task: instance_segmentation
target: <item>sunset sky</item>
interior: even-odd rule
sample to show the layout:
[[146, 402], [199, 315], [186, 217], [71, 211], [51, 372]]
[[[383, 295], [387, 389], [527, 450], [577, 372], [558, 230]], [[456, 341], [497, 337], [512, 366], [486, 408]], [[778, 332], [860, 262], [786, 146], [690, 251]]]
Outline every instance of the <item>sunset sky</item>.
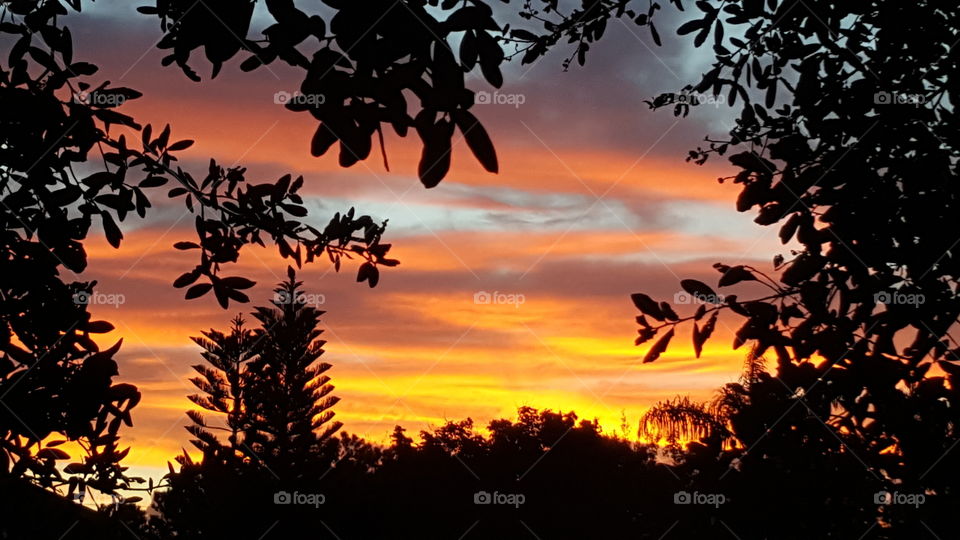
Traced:
[[[501, 174], [485, 173], [461, 140], [455, 145], [452, 171], [437, 188], [425, 190], [416, 178], [419, 141], [388, 137], [389, 173], [376, 153], [351, 169], [340, 169], [334, 155], [311, 158], [308, 143], [317, 124], [307, 113], [293, 113], [274, 103], [274, 93], [298, 89], [297, 72], [279, 63], [246, 75], [233, 62], [212, 82], [208, 65], [198, 55], [193, 63], [205, 82], [191, 83], [175, 68], [161, 68], [157, 21], [134, 13], [136, 2], [102, 1], [67, 20], [81, 58], [101, 65], [97, 78], [144, 92], [120, 110], [158, 128], [171, 123], [174, 139], [196, 139], [196, 145], [181, 154], [183, 168], [200, 173], [211, 156], [224, 165], [243, 164], [251, 181], [274, 181], [285, 173], [304, 176], [311, 223], [323, 226], [333, 213], [351, 207], [389, 223], [386, 237], [402, 265], [385, 271], [377, 289], [355, 283], [356, 265], [348, 264], [339, 274], [323, 262], [308, 265], [300, 274], [309, 293], [324, 295], [326, 360], [339, 398], [336, 414], [346, 430], [382, 442], [397, 423], [411, 432], [470, 416], [481, 426], [522, 406], [576, 411], [582, 418], [599, 418], [606, 431], [618, 430], [623, 412], [634, 435], [640, 414], [654, 402], [680, 394], [702, 397], [737, 377], [744, 351], [731, 351], [732, 332], [723, 319], [700, 361], [694, 359], [687, 326], [669, 352], [654, 364], [640, 365], [644, 348], [633, 347], [636, 311], [628, 294], [640, 291], [671, 301], [684, 277], [716, 283], [715, 261], [768, 266], [772, 255], [783, 251], [773, 229], [759, 227], [733, 209], [737, 188], [715, 181], [728, 170], [720, 160], [701, 167], [683, 160], [708, 134], [725, 134], [731, 115], [724, 107], [701, 106], [683, 120], [666, 111], [650, 112], [643, 100], [681, 87], [702, 71], [707, 59], [669, 39], [662, 49], [651, 44], [645, 31], [614, 21], [584, 67], [562, 72], [563, 48], [532, 66], [508, 65], [500, 93], [524, 104], [478, 105], [473, 109], [495, 141]], [[128, 221], [124, 243], [115, 251], [99, 236], [88, 243], [91, 266], [78, 280], [98, 280], [97, 292], [124, 296], [122, 306], [93, 306], [94, 315], [117, 325], [102, 343], [122, 337], [119, 380], [136, 383], [145, 396], [124, 436], [133, 449], [125, 463], [153, 475], [189, 444], [184, 411], [189, 408], [191, 365], [202, 361], [190, 338], [211, 327], [225, 329], [231, 317], [271, 298], [271, 287], [285, 276], [287, 264], [271, 249], [245, 249], [239, 264], [225, 272], [257, 280], [250, 304], [221, 309], [211, 296], [187, 302], [171, 281], [195, 264], [192, 253], [175, 252], [172, 243], [193, 238], [192, 219], [184, 207], [163, 202], [159, 191], [147, 222]], [[480, 291], [523, 296], [520, 305], [476, 304], [473, 296]], [[474, 88], [495, 91], [472, 75]]]

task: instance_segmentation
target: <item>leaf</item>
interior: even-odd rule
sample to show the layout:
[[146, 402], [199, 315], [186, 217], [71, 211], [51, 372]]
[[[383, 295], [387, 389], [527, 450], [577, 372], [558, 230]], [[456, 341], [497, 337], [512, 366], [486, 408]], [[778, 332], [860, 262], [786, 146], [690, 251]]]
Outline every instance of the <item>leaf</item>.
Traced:
[[795, 259], [781, 275], [780, 281], [788, 285], [796, 286], [812, 277], [823, 268], [826, 261], [822, 256], [804, 252]]
[[471, 151], [487, 172], [498, 173], [498, 161], [495, 149], [488, 133], [473, 114], [465, 110], [458, 109], [451, 113], [453, 120], [462, 133]]
[[660, 302], [659, 306], [666, 320], [675, 321], [679, 320], [679, 316], [675, 312], [670, 304], [666, 302]]
[[194, 270], [183, 274], [174, 281], [173, 286], [176, 288], [181, 288], [191, 284], [195, 282], [199, 278], [200, 274], [198, 271]]
[[499, 67], [504, 59], [504, 52], [496, 38], [485, 32], [480, 32], [477, 34], [478, 40], [478, 44], [479, 61], [482, 75], [490, 84], [496, 88], [500, 88], [503, 83], [503, 77]]
[[115, 248], [119, 248], [119, 246], [123, 237], [122, 233], [110, 213], [102, 210], [100, 214], [102, 219], [105, 235], [109, 244]]
[[702, 28], [704, 24], [704, 20], [700, 19], [695, 19], [688, 22], [680, 26], [677, 30], [678, 35], [684, 35], [689, 34], [693, 32]]
[[795, 213], [783, 224], [779, 232], [779, 237], [783, 245], [789, 242], [798, 228], [801, 222], [800, 214]]
[[768, 109], [772, 108], [775, 104], [776, 100], [777, 87], [777, 83], [778, 79], [774, 78], [770, 83], [770, 85], [767, 89], [765, 96], [765, 105]]
[[68, 474], [84, 474], [88, 472], [88, 468], [85, 464], [81, 463], [71, 463], [64, 468], [64, 472]]
[[240, 65], [240, 69], [244, 72], [249, 72], [254, 70], [264, 64], [258, 55], [253, 55], [243, 61]]
[[89, 76], [95, 74], [99, 69], [96, 65], [85, 62], [77, 62], [69, 65], [68, 71], [69, 71], [79, 76]]
[[305, 207], [298, 205], [284, 203], [280, 203], [279, 206], [287, 212], [292, 215], [296, 217], [304, 217], [308, 215], [308, 211]]
[[703, 346], [713, 332], [715, 327], [719, 312], [715, 311], [708, 320], [701, 330], [697, 325], [698, 324], [694, 323], [693, 344], [696, 358], [700, 358]]
[[718, 304], [718, 296], [711, 287], [700, 281], [692, 279], [685, 279], [680, 282], [682, 289], [698, 300]]
[[475, 66], [478, 60], [477, 39], [475, 33], [472, 31], [467, 31], [462, 38], [459, 51], [460, 60], [465, 70], [472, 70]]
[[423, 146], [420, 160], [418, 166], [418, 176], [425, 187], [432, 188], [439, 184], [446, 175], [449, 170], [451, 162], [451, 147], [452, 125], [442, 120], [436, 124], [421, 128], [418, 124], [418, 131], [423, 141]]
[[721, 287], [730, 286], [743, 281], [757, 281], [757, 278], [749, 271], [745, 269], [743, 265], [737, 265], [739, 266], [730, 267], [719, 280], [719, 286]]
[[185, 299], [193, 299], [202, 296], [211, 290], [213, 286], [209, 283], [204, 283], [202, 284], [194, 285], [187, 291], [185, 295]]
[[65, 64], [69, 65], [72, 61], [73, 57], [73, 46], [71, 33], [67, 27], [64, 27], [62, 33], [60, 47], [61, 51], [61, 55]]
[[635, 346], [638, 346], [648, 341], [656, 336], [656, 330], [649, 328], [642, 328], [638, 330], [638, 336], [635, 340]]
[[643, 363], [650, 363], [658, 359], [663, 352], [665, 352], [670, 342], [674, 335], [674, 328], [672, 328], [656, 342], [647, 353], [643, 359]]
[[660, 36], [655, 27], [651, 22], [649, 25], [650, 26], [651, 36], [654, 42], [657, 46], [662, 46], [662, 44]]
[[220, 306], [224, 309], [228, 309], [230, 295], [229, 291], [233, 290], [227, 287], [223, 286], [221, 282], [215, 281], [213, 289], [216, 299]]
[[138, 186], [142, 188], [149, 188], [158, 187], [166, 184], [168, 180], [166, 178], [159, 176], [150, 176], [139, 182]]
[[241, 277], [237, 276], [229, 277], [221, 279], [221, 283], [227, 287], [234, 289], [248, 289], [254, 286], [255, 282], [246, 278]]
[[35, 456], [40, 459], [51, 459], [55, 460], [64, 459], [68, 459], [71, 457], [66, 452], [58, 448], [48, 448], [50, 447], [39, 450]]
[[181, 250], [199, 249], [201, 246], [194, 242], [183, 241], [175, 243], [173, 247], [176, 249]]
[[665, 317], [658, 303], [646, 294], [640, 293], [631, 294], [631, 298], [636, 307], [643, 313], [650, 316], [659, 321], [664, 321]]
[[369, 281], [367, 282], [371, 288], [375, 287], [379, 280], [379, 270], [372, 263], [366, 262], [359, 267], [357, 278], [357, 282]]
[[177, 142], [176, 142], [167, 147], [167, 151], [175, 151], [184, 150], [190, 147], [194, 144], [194, 140], [182, 140]]
[[701, 30], [695, 37], [694, 42], [694, 46], [698, 48], [703, 44], [709, 35], [712, 26], [708, 21]]
[[513, 38], [519, 39], [525, 41], [536, 41], [537, 37], [535, 34], [527, 30], [521, 29], [512, 29], [510, 33]]
[[107, 321], [89, 321], [84, 326], [85, 331], [89, 333], [99, 333], [97, 334], [107, 333], [111, 331], [115, 328], [114, 325]]

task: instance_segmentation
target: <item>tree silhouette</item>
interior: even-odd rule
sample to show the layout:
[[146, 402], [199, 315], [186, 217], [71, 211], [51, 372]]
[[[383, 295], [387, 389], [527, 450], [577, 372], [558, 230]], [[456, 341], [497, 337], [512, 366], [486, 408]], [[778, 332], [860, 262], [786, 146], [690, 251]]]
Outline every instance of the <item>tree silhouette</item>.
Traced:
[[[0, 71], [0, 197], [0, 213], [5, 233], [0, 244], [0, 400], [0, 474], [26, 477], [50, 489], [66, 485], [69, 493], [82, 493], [89, 487], [112, 493], [139, 480], [126, 477], [119, 462], [128, 452], [118, 447], [119, 426], [132, 424], [131, 410], [141, 397], [134, 385], [112, 383], [118, 371], [114, 357], [121, 344], [102, 350], [91, 336], [112, 331], [110, 322], [93, 320], [86, 307], [97, 282], [70, 282], [64, 273], [80, 274], [88, 267], [84, 243], [93, 226], [101, 227], [108, 242], [117, 249], [123, 240], [122, 223], [134, 213], [142, 220], [152, 206], [151, 195], [169, 183], [168, 198], [179, 198], [196, 218], [197, 242], [177, 242], [176, 249], [197, 250], [199, 263], [173, 282], [190, 299], [212, 292], [223, 308], [232, 300], [243, 302], [253, 282], [240, 276], [222, 276], [223, 267], [237, 260], [242, 246], [273, 240], [282, 256], [300, 265], [327, 255], [338, 270], [344, 258], [362, 258], [358, 279], [374, 286], [379, 280], [379, 265], [394, 266], [399, 263], [386, 257], [391, 245], [380, 242], [385, 226], [351, 210], [336, 215], [323, 230], [300, 220], [308, 214], [299, 194], [304, 180], [286, 175], [271, 183], [247, 183], [244, 167], [223, 168], [212, 160], [202, 180], [177, 166], [175, 153], [191, 147], [193, 140], [172, 141], [169, 125], [158, 132], [117, 111], [125, 101], [142, 97], [136, 90], [90, 82], [98, 66], [76, 58], [71, 34], [59, 18], [69, 12], [61, 2], [52, 0], [0, 1], [0, 31], [9, 47], [5, 69]], [[71, 455], [58, 447], [64, 441], [79, 441], [84, 457], [58, 469]], [[69, 0], [66, 4], [79, 13], [81, 0]], [[55, 432], [63, 437], [45, 442]]]
[[[187, 411], [193, 423], [186, 429], [196, 438], [191, 442], [202, 451], [202, 460], [196, 461], [185, 452], [176, 459], [180, 466], [177, 471], [171, 463], [163, 490], [156, 494], [153, 505], [163, 516], [163, 525], [180, 537], [199, 538], [225, 534], [250, 535], [252, 530], [264, 533], [277, 519], [297, 523], [305, 517], [275, 504], [274, 493], [304, 491], [328, 473], [334, 461], [344, 470], [364, 469], [376, 461], [369, 445], [356, 437], [332, 437], [342, 424], [332, 420], [335, 402], [326, 372], [332, 365], [316, 361], [323, 352], [319, 319], [324, 312], [308, 304], [294, 270], [288, 267], [288, 280], [277, 285], [270, 307], [256, 307], [253, 315], [260, 324], [256, 329], [247, 328], [239, 315], [232, 322], [229, 332], [210, 330], [193, 340], [204, 349], [202, 355], [208, 365], [193, 366], [201, 376], [190, 379], [204, 394], [188, 396], [199, 406], [225, 419], [225, 427], [213, 426], [198, 412]], [[211, 430], [224, 430], [228, 435], [227, 443], [221, 442]], [[281, 535], [292, 525], [283, 525], [272, 533]]]
[[[688, 160], [702, 164], [713, 156], [726, 156], [738, 173], [719, 179], [739, 185], [738, 211], [757, 211], [755, 222], [763, 226], [779, 225], [780, 240], [792, 247], [789, 257], [774, 256], [774, 271], [765, 273], [752, 266], [716, 264], [719, 288], [746, 284], [768, 288], [768, 294], [745, 299], [738, 295], [719, 296], [710, 285], [692, 279], [681, 282], [682, 290], [705, 301], [692, 316], [679, 316], [670, 305], [638, 292], [632, 299], [641, 312], [638, 345], [657, 338], [643, 361], [655, 361], [667, 349], [680, 323], [693, 323], [692, 339], [697, 356], [713, 332], [719, 311], [729, 311], [746, 319], [736, 332], [734, 348], [752, 343], [759, 358], [769, 350], [776, 356], [775, 375], [764, 374], [749, 387], [736, 390], [745, 406], [729, 418], [740, 449], [734, 474], [754, 482], [750, 501], [769, 502], [756, 490], [808, 478], [831, 480], [822, 487], [796, 490], [810, 501], [848, 497], [847, 509], [862, 530], [842, 529], [843, 518], [820, 506], [817, 534], [861, 535], [871, 524], [896, 527], [897, 534], [928, 533], [917, 523], [947, 522], [933, 511], [951, 502], [960, 471], [950, 452], [956, 441], [960, 349], [954, 336], [960, 308], [953, 231], [957, 229], [957, 120], [953, 110], [958, 66], [952, 46], [960, 36], [960, 7], [937, 2], [816, 2], [695, 2], [699, 14], [676, 29], [680, 35], [692, 35], [696, 48], [711, 43], [715, 62], [698, 82], [650, 100], [651, 108], [669, 107], [680, 117], [707, 99], [725, 100], [740, 113], [727, 138], [707, 138], [707, 146], [690, 152]], [[626, 17], [648, 27], [656, 44], [662, 41], [653, 23], [660, 5], [635, 13], [636, 1], [598, 0], [566, 13], [551, 1], [525, 3], [522, 15], [543, 27], [542, 33], [514, 30], [513, 38], [529, 63], [566, 37], [581, 65], [611, 19]], [[713, 437], [727, 427], [710, 407], [680, 399], [656, 408], [646, 420], [677, 434]], [[871, 489], [936, 496], [922, 508], [878, 503], [870, 497]], [[785, 519], [783, 505], [761, 515]], [[811, 471], [804, 463], [819, 463], [825, 470]], [[682, 11], [684, 2], [670, 1]]]
[[[249, 424], [245, 396], [251, 376], [248, 372], [251, 360], [255, 355], [255, 345], [257, 341], [254, 331], [246, 328], [242, 316], [232, 319], [229, 334], [212, 329], [203, 333], [203, 337], [191, 338], [203, 349], [202, 358], [210, 365], [198, 364], [192, 368], [201, 375], [190, 380], [202, 393], [188, 396], [191, 401], [206, 410], [222, 416], [225, 421], [225, 427], [209, 426], [202, 414], [196, 411], [187, 411], [194, 424], [186, 428], [197, 438], [192, 443], [204, 453], [205, 459], [230, 460], [241, 458], [243, 454], [242, 436]], [[223, 444], [211, 430], [224, 430], [227, 434], [227, 443]]]
[[324, 312], [306, 303], [301, 282], [297, 280], [292, 267], [288, 271], [288, 281], [278, 284], [272, 301], [273, 307], [257, 307], [253, 315], [262, 325], [256, 332], [257, 356], [250, 363], [244, 401], [248, 417], [244, 445], [252, 456], [282, 479], [295, 479], [316, 465], [322, 444], [341, 427], [341, 423], [333, 420], [332, 408], [340, 399], [330, 395], [334, 388], [327, 373], [332, 364], [316, 361], [323, 353], [324, 340], [318, 339], [323, 331], [318, 327], [320, 317]]

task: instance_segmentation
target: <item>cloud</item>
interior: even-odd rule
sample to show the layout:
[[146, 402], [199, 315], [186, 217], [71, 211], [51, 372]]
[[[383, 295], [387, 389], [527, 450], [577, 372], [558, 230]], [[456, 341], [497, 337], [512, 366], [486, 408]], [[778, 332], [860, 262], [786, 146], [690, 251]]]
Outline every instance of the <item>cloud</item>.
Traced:
[[[174, 67], [160, 68], [157, 20], [134, 15], [134, 5], [108, 0], [67, 20], [77, 42], [77, 58], [103, 66], [96, 78], [144, 91], [144, 97], [124, 105], [122, 110], [156, 127], [171, 123], [175, 139], [197, 139], [195, 146], [181, 154], [181, 167], [204, 172], [212, 155], [224, 166], [244, 165], [252, 182], [272, 182], [284, 174], [304, 175], [311, 223], [320, 225], [349, 206], [389, 222], [387, 237], [402, 265], [386, 270], [376, 290], [354, 282], [353, 263], [338, 273], [322, 262], [300, 272], [310, 291], [324, 296], [326, 356], [340, 398], [336, 415], [350, 430], [382, 441], [396, 423], [415, 430], [471, 415], [481, 425], [522, 405], [575, 411], [613, 430], [625, 410], [633, 431], [642, 410], [677, 393], [706, 398], [718, 386], [737, 378], [744, 352], [730, 349], [736, 318], [723, 317], [701, 360], [694, 359], [687, 329], [678, 333], [674, 347], [653, 365], [639, 364], [644, 348], [633, 347], [636, 311], [628, 294], [641, 291], [671, 301], [683, 276], [716, 283], [710, 264], [718, 260], [765, 265], [777, 248], [775, 236], [731, 210], [736, 188], [714, 181], [728, 171], [722, 159], [699, 168], [682, 160], [708, 134], [724, 134], [732, 117], [725, 108], [700, 107], [680, 121], [668, 111], [650, 112], [643, 100], [693, 81], [707, 67], [709, 55], [669, 36], [687, 14], [660, 16], [664, 48], [651, 44], [647, 29], [613, 21], [603, 41], [591, 49], [586, 67], [562, 71], [559, 64], [570, 51], [560, 48], [534, 66], [509, 65], [501, 93], [524, 96], [522, 105], [477, 105], [474, 109], [497, 145], [502, 173], [490, 175], [477, 164], [463, 141], [455, 143], [452, 172], [437, 189], [424, 190], [415, 177], [419, 141], [387, 133], [390, 172], [376, 155], [350, 169], [340, 169], [333, 154], [315, 159], [307, 150], [316, 122], [307, 114], [290, 112], [273, 102], [274, 92], [298, 88], [297, 72], [279, 62], [252, 74], [241, 74], [234, 62], [215, 80], [191, 83]], [[95, 316], [115, 322], [117, 330], [104, 339], [125, 338], [120, 354], [121, 379], [137, 383], [145, 395], [126, 438], [133, 443], [130, 462], [147, 468], [161, 465], [188, 444], [183, 411], [189, 408], [191, 366], [202, 359], [189, 337], [211, 327], [223, 328], [236, 312], [250, 312], [250, 304], [221, 310], [210, 297], [186, 302], [171, 281], [195, 265], [194, 253], [173, 251], [172, 243], [193, 238], [193, 218], [159, 188], [148, 221], [129, 225], [121, 250], [113, 250], [97, 235], [86, 244], [91, 263], [82, 280], [99, 279], [98, 291], [124, 295], [122, 306], [94, 306]], [[288, 265], [270, 249], [249, 249], [225, 272], [254, 278], [253, 305], [263, 304]], [[514, 303], [475, 303], [478, 292], [513, 297]], [[681, 316], [690, 314], [696, 306], [681, 306]], [[476, 80], [479, 90], [494, 91]]]

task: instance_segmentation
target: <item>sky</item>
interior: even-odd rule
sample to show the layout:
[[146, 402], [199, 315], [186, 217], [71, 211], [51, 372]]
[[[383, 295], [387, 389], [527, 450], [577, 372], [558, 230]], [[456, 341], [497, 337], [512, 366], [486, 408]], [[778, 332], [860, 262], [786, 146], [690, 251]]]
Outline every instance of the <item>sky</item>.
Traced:
[[[310, 222], [323, 226], [334, 213], [352, 207], [379, 220], [389, 219], [386, 237], [401, 265], [384, 270], [376, 289], [355, 282], [356, 266], [347, 264], [339, 274], [323, 261], [306, 266], [298, 275], [324, 311], [325, 360], [340, 400], [335, 410], [346, 431], [383, 442], [396, 424], [412, 432], [471, 416], [480, 427], [495, 418], [511, 417], [520, 405], [576, 412], [581, 418], [598, 419], [607, 432], [619, 431], [623, 415], [633, 437], [640, 417], [651, 404], [680, 394], [704, 399], [720, 386], [737, 379], [745, 350], [732, 351], [732, 320], [723, 318], [700, 360], [694, 358], [688, 326], [680, 330], [670, 350], [654, 364], [640, 364], [646, 347], [634, 347], [636, 309], [628, 295], [643, 291], [660, 300], [673, 300], [683, 277], [716, 283], [715, 261], [769, 268], [772, 256], [783, 251], [773, 229], [760, 227], [734, 209], [737, 187], [716, 181], [730, 170], [722, 160], [699, 166], [683, 160], [709, 134], [724, 135], [733, 115], [725, 106], [699, 106], [684, 120], [667, 111], [650, 111], [643, 99], [678, 89], [707, 69], [708, 57], [675, 38], [655, 47], [644, 29], [616, 21], [589, 54], [587, 65], [562, 71], [563, 48], [532, 65], [507, 64], [504, 86], [497, 91], [471, 74], [472, 87], [501, 96], [473, 109], [496, 143], [500, 174], [486, 173], [460, 140], [455, 144], [452, 171], [438, 187], [427, 191], [416, 178], [418, 140], [387, 136], [388, 172], [377, 154], [349, 169], [339, 168], [335, 153], [316, 159], [309, 154], [309, 140], [317, 125], [308, 114], [291, 112], [274, 102], [274, 93], [298, 88], [297, 73], [282, 64], [244, 75], [233, 62], [213, 81], [199, 55], [193, 63], [205, 80], [199, 84], [187, 80], [176, 67], [161, 68], [158, 22], [135, 13], [135, 3], [107, 0], [66, 19], [75, 39], [76, 57], [102, 66], [95, 79], [140, 90], [145, 96], [120, 108], [142, 123], [173, 126], [173, 139], [195, 139], [195, 146], [179, 154], [185, 170], [203, 173], [209, 159], [248, 167], [248, 180], [272, 182], [284, 174], [303, 175]], [[184, 448], [192, 450], [186, 430], [192, 366], [202, 360], [190, 337], [210, 328], [226, 329], [230, 319], [270, 300], [273, 286], [285, 277], [287, 265], [272, 249], [244, 249], [239, 263], [227, 272], [256, 280], [250, 303], [222, 310], [211, 296], [187, 302], [171, 281], [195, 264], [192, 253], [176, 252], [172, 244], [193, 238], [192, 219], [182, 206], [159, 200], [146, 221], [128, 223], [121, 249], [114, 250], [98, 235], [87, 244], [91, 264], [80, 280], [95, 280], [104, 303], [91, 306], [95, 318], [111, 320], [117, 328], [101, 342], [123, 338], [118, 381], [136, 383], [144, 396], [123, 436], [132, 449], [125, 464], [155, 476]], [[691, 313], [696, 305], [680, 305], [680, 315]]]

